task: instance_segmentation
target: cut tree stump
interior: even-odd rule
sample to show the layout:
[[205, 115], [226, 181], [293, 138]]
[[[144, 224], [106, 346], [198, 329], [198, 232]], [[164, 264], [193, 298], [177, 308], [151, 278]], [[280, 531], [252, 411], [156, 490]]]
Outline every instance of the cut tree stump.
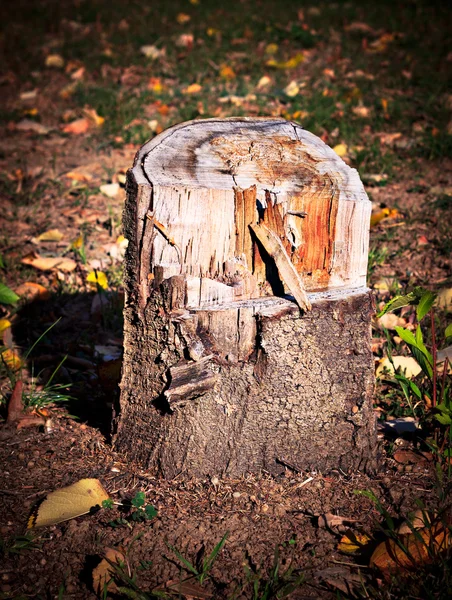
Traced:
[[171, 128], [142, 147], [128, 176], [124, 226], [129, 243], [125, 263], [125, 336], [120, 405], [114, 442], [117, 451], [168, 478], [215, 475], [237, 476], [250, 472], [280, 473], [287, 467], [293, 471], [374, 468], [376, 436], [372, 404], [374, 377], [370, 326], [373, 303], [366, 282], [370, 204], [358, 175], [316, 136], [283, 119], [232, 118], [193, 121]]

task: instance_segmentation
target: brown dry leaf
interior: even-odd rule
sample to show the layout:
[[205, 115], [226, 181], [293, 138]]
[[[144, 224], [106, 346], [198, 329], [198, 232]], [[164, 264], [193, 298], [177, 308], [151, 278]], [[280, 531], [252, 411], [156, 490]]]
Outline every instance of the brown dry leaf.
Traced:
[[53, 242], [57, 242], [61, 241], [64, 236], [63, 232], [62, 234], [58, 229], [52, 229], [46, 231], [39, 235], [37, 239], [40, 241], [44, 241], [47, 242], [51, 241]]
[[366, 23], [362, 22], [352, 22], [352, 23], [344, 28], [345, 30], [353, 33], [357, 33], [368, 34], [373, 36], [377, 34], [376, 33], [374, 29]]
[[119, 564], [117, 565], [125, 564], [126, 560], [124, 554], [120, 551], [113, 548], [107, 548], [103, 554], [104, 557], [98, 565], [93, 570], [92, 574], [94, 590], [101, 598], [106, 590], [110, 593], [116, 593], [119, 591], [117, 586], [113, 579], [115, 571], [114, 566], [110, 563]]
[[22, 131], [30, 131], [42, 135], [48, 134], [51, 130], [51, 128], [45, 126], [35, 121], [29, 119], [25, 119], [14, 125], [14, 129]]
[[406, 553], [395, 540], [389, 539], [378, 545], [371, 557], [369, 566], [376, 567], [381, 571], [385, 578], [390, 578], [391, 573], [397, 572], [400, 575], [409, 575], [412, 570], [423, 564], [427, 564], [431, 563], [435, 555], [439, 555], [452, 545], [452, 535], [448, 528], [444, 524], [439, 524], [434, 526], [421, 529], [414, 533], [400, 536], [400, 543], [407, 551]]
[[390, 313], [388, 312], [380, 318], [377, 321], [380, 327], [383, 327], [387, 329], [394, 330], [398, 326], [403, 328], [406, 324], [406, 320], [403, 318], [398, 316], [394, 313]]
[[22, 414], [24, 409], [22, 396], [23, 390], [23, 382], [20, 380], [16, 381], [16, 382], [9, 401], [8, 404], [7, 423], [11, 423], [18, 420]]
[[79, 182], [89, 182], [94, 178], [91, 174], [78, 171], [71, 171], [67, 173], [63, 176], [71, 180]]
[[450, 312], [452, 311], [452, 288], [444, 288], [439, 291], [436, 301], [436, 305]]
[[77, 264], [74, 260], [64, 257], [42, 257], [36, 253], [32, 253], [27, 255], [21, 260], [22, 264], [26, 264], [43, 271], [51, 270], [56, 268], [61, 271], [66, 272], [71, 272], [76, 268]]
[[409, 514], [409, 518], [405, 522], [401, 524], [397, 530], [398, 534], [407, 535], [413, 533], [413, 529], [418, 530], [429, 526], [432, 522], [434, 515], [429, 513], [424, 510], [419, 509]]
[[18, 287], [15, 291], [21, 298], [25, 298], [29, 302], [36, 300], [42, 301], [50, 299], [50, 292], [43, 286], [37, 283], [31, 282], [25, 282]]
[[352, 554], [357, 552], [364, 548], [372, 539], [369, 535], [363, 532], [359, 532], [355, 533], [353, 531], [349, 530], [341, 539], [337, 547], [338, 551], [348, 554]]
[[25, 414], [20, 416], [17, 422], [17, 429], [32, 427], [38, 427], [45, 426], [47, 422], [46, 418], [40, 415], [36, 414]]
[[393, 457], [396, 462], [400, 464], [414, 464], [426, 462], [428, 459], [429, 455], [425, 453], [418, 453], [412, 450], [408, 449], [399, 449], [394, 453]]
[[[398, 132], [394, 132], [396, 133], [380, 133], [376, 135], [380, 140], [381, 144], [386, 145], [392, 145], [398, 140], [402, 137], [402, 133]], [[383, 109], [384, 107], [383, 101], [382, 99]], [[386, 101], [386, 105], [387, 107], [387, 103]]]
[[62, 128], [63, 132], [75, 135], [85, 134], [90, 128], [91, 122], [88, 118], [81, 118], [69, 123]]
[[353, 107], [352, 110], [353, 114], [354, 114], [359, 117], [364, 118], [368, 118], [370, 115], [370, 109], [362, 105], [358, 105], [360, 106]]

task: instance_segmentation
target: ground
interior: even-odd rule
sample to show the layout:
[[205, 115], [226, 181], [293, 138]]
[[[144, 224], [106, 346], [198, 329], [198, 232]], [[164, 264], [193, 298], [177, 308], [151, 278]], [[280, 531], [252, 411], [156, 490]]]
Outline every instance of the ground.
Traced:
[[[298, 473], [288, 467], [282, 479], [246, 477], [239, 480], [161, 481], [115, 454], [110, 445], [112, 411], [116, 411], [122, 340], [122, 308], [121, 268], [125, 244], [120, 232], [125, 176], [141, 143], [167, 127], [190, 118], [241, 115], [280, 116], [294, 120], [323, 139], [359, 171], [374, 207], [369, 260], [369, 285], [373, 288], [378, 309], [393, 296], [422, 285], [446, 298], [451, 288], [452, 98], [447, 88], [452, 56], [446, 42], [449, 12], [444, 3], [423, 1], [322, 3], [237, 2], [223, 7], [207, 0], [125, 3], [94, 1], [22, 3], [1, 9], [3, 63], [0, 138], [0, 249], [2, 282], [20, 296], [18, 303], [1, 305], [3, 337], [1, 383], [3, 419], [16, 380], [23, 380], [25, 403], [38, 409], [43, 426], [17, 429], [4, 423], [0, 428], [2, 471], [0, 475], [2, 559], [0, 589], [3, 598], [95, 598], [92, 570], [108, 547], [121, 548], [125, 565], [115, 574], [123, 589], [107, 596], [143, 598], [179, 596], [164, 585], [187, 577], [188, 561], [204, 560], [228, 531], [227, 539], [206, 578], [196, 577], [179, 592], [184, 597], [243, 598], [450, 598], [452, 583], [449, 553], [432, 549], [405, 581], [406, 570], [399, 568], [394, 582], [369, 565], [369, 557], [378, 542], [394, 535], [388, 515], [395, 519], [395, 526], [420, 505], [449, 525], [450, 444], [431, 418], [431, 390], [422, 378], [416, 380], [424, 394], [413, 408], [391, 376], [378, 379], [375, 407], [380, 419], [380, 452], [377, 473]], [[98, 478], [117, 505], [60, 524], [26, 531], [27, 518], [32, 507], [49, 492], [88, 477]], [[374, 351], [377, 362], [391, 349], [394, 356], [409, 354], [393, 326], [413, 326], [415, 309], [406, 306], [396, 322], [374, 321]], [[436, 342], [425, 319], [422, 326], [428, 347], [447, 347], [446, 324], [451, 322], [446, 300], [435, 308]], [[129, 502], [140, 490], [157, 510], [156, 517], [135, 521]], [[339, 543], [346, 530], [375, 536], [360, 551], [346, 555]], [[406, 437], [388, 434], [384, 425], [396, 417], [411, 417], [420, 428]], [[447, 390], [448, 376], [440, 370], [437, 385]], [[379, 503], [356, 491], [374, 492]], [[59, 258], [51, 268], [39, 259]]]

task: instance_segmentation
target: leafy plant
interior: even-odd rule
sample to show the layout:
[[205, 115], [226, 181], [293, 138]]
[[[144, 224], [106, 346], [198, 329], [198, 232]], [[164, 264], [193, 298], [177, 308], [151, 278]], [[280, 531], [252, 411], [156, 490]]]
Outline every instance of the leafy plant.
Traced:
[[27, 550], [33, 550], [41, 547], [34, 537], [31, 532], [28, 532], [23, 535], [19, 535], [8, 539], [0, 538], [0, 555], [7, 557], [11, 555], [19, 554]]
[[179, 550], [170, 544], [166, 544], [170, 550], [172, 550], [182, 564], [182, 566], [198, 580], [201, 585], [208, 576], [209, 572], [218, 556], [219, 553], [225, 544], [229, 532], [226, 532], [222, 538], [213, 549], [209, 556], [206, 557], [196, 566], [183, 556]]
[[[109, 526], [116, 527], [125, 526], [132, 528], [131, 522], [140, 522], [149, 521], [156, 517], [158, 513], [156, 508], [152, 505], [146, 502], [146, 496], [144, 492], [140, 491], [128, 502], [122, 503], [117, 503], [127, 514], [109, 522]], [[112, 509], [115, 503], [110, 499], [102, 501], [102, 507], [105, 509]]]
[[17, 303], [19, 296], [11, 289], [3, 283], [0, 283], [0, 304], [12, 305]]
[[[395, 378], [411, 407], [413, 396], [417, 402], [423, 403], [427, 423], [433, 423], [436, 428], [434, 439], [430, 441], [431, 449], [436, 452], [439, 458], [447, 463], [449, 475], [452, 467], [450, 459], [452, 444], [452, 401], [450, 395], [451, 388], [448, 357], [446, 357], [441, 371], [438, 365], [438, 339], [434, 309], [436, 294], [417, 286], [408, 294], [396, 296], [388, 302], [378, 315], [380, 317], [387, 313], [409, 305], [416, 306], [416, 316], [418, 323], [414, 332], [408, 329], [399, 326], [395, 327], [397, 334], [407, 346], [411, 354], [419, 365], [422, 373], [418, 383], [413, 382], [402, 373], [395, 373]], [[430, 350], [426, 345], [421, 327], [421, 322], [428, 314], [430, 318]], [[444, 331], [443, 337], [446, 342], [452, 336], [452, 324], [448, 324]], [[388, 350], [388, 358], [392, 361], [391, 349]]]
[[[280, 546], [276, 546], [275, 548], [272, 566], [268, 574], [264, 574], [261, 569], [254, 569], [246, 567], [248, 583], [252, 585], [252, 600], [266, 600], [286, 598], [302, 585], [305, 578], [304, 573], [297, 573], [291, 563], [286, 570], [282, 572], [281, 569]], [[288, 545], [293, 545], [295, 540], [290, 540]]]

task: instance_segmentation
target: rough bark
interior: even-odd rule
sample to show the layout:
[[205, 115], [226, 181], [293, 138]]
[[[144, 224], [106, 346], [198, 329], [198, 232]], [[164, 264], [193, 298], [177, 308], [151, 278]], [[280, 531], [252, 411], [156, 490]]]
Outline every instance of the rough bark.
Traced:
[[126, 455], [167, 477], [222, 474], [235, 475], [263, 470], [279, 474], [288, 464], [297, 470], [372, 467], [374, 463], [375, 423], [372, 412], [373, 364], [370, 343], [371, 298], [365, 284], [370, 204], [357, 175], [320, 141], [297, 126], [280, 120], [233, 119], [193, 122], [172, 128], [142, 148], [128, 177], [128, 196], [124, 217], [125, 234], [129, 241], [126, 265], [125, 348], [120, 408], [114, 445]]

